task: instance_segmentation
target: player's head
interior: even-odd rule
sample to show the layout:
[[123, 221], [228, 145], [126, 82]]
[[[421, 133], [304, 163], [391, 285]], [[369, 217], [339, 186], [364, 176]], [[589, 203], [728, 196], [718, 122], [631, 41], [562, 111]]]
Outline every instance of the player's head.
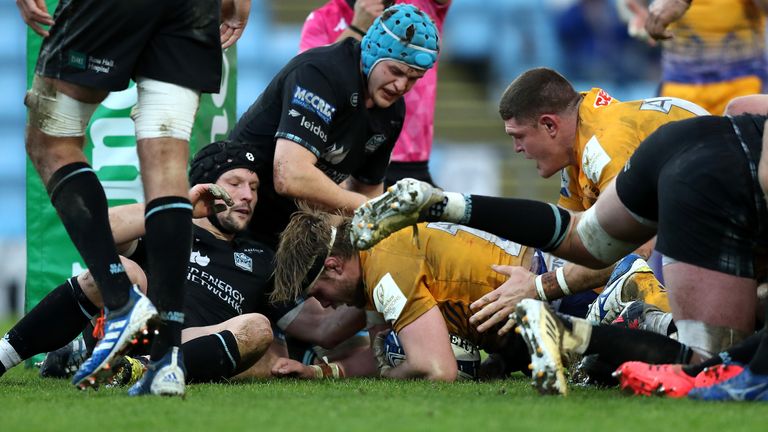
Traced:
[[386, 108], [408, 91], [427, 70], [434, 66], [439, 50], [439, 38], [436, 26], [427, 15], [414, 6], [407, 4], [398, 4], [387, 9], [373, 23], [361, 42], [361, 61], [363, 73], [368, 79], [368, 90], [376, 105]]
[[364, 293], [360, 286], [361, 276], [357, 252], [352, 246], [350, 238], [350, 219], [346, 218], [339, 224], [335, 223], [336, 216], [301, 205], [301, 210], [293, 214], [290, 222], [281, 234], [276, 256], [275, 287], [271, 297], [271, 301], [292, 301], [303, 296], [314, 297], [325, 306], [336, 306], [343, 304], [360, 307], [365, 303]]
[[208, 218], [212, 224], [225, 233], [231, 234], [245, 230], [252, 216], [257, 200], [257, 189], [259, 181], [256, 171], [259, 167], [253, 152], [245, 144], [227, 141], [218, 141], [207, 145], [195, 155], [190, 165], [189, 176], [190, 185], [209, 183], [217, 184], [226, 190], [235, 203], [226, 210]]
[[515, 79], [504, 92], [499, 103], [499, 113], [504, 121], [505, 132], [514, 139], [515, 151], [525, 153], [527, 158], [536, 160], [539, 173], [542, 177], [549, 177], [570, 163], [570, 157], [577, 126], [578, 107], [581, 96], [565, 78], [554, 70], [546, 68], [536, 68], [525, 72]]

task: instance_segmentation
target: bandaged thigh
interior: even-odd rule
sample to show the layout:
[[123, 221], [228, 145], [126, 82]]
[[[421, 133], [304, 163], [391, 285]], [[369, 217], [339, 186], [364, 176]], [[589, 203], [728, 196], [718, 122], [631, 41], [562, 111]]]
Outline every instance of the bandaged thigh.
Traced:
[[637, 245], [622, 241], [614, 238], [604, 230], [597, 218], [595, 207], [591, 207], [583, 213], [576, 227], [578, 235], [585, 249], [595, 258], [601, 261], [607, 265], [616, 261], [635, 249]]
[[199, 106], [200, 92], [173, 84], [142, 77], [137, 77], [138, 100], [131, 112], [131, 118], [134, 120], [137, 140], [153, 138], [173, 138], [188, 141], [190, 137], [196, 113]]
[[99, 103], [85, 103], [77, 100], [57, 90], [54, 84], [36, 75], [31, 88], [25, 95], [25, 105], [29, 108], [28, 122], [30, 126], [38, 129], [47, 135], [55, 137], [79, 137], [84, 136], [86, 128]]

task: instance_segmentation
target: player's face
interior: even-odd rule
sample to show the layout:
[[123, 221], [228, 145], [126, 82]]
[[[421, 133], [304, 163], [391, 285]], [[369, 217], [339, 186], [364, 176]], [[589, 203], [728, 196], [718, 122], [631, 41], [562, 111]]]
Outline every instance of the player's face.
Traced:
[[381, 108], [386, 108], [392, 105], [413, 87], [417, 80], [424, 76], [426, 71], [412, 68], [402, 63], [389, 60], [383, 60], [374, 66], [369, 76], [368, 83], [368, 89], [369, 97], [373, 104]]
[[341, 274], [331, 269], [325, 269], [314, 285], [307, 290], [307, 295], [315, 298], [324, 307], [329, 307], [336, 308], [341, 305], [357, 307], [363, 307], [366, 301], [364, 292], [361, 281], [361, 276], [358, 263], [347, 261]]
[[245, 230], [252, 216], [257, 200], [257, 190], [259, 182], [257, 174], [245, 168], [237, 168], [228, 171], [221, 175], [217, 181], [216, 184], [224, 188], [233, 200], [235, 204], [224, 211], [217, 214], [219, 221], [224, 228], [231, 232], [239, 232]]
[[539, 175], [546, 179], [556, 173], [569, 164], [569, 155], [557, 141], [558, 135], [553, 136], [546, 126], [539, 121], [524, 120], [518, 121], [514, 118], [504, 121], [506, 134], [512, 137], [514, 149], [517, 153], [524, 153], [526, 159], [532, 159], [536, 161]]

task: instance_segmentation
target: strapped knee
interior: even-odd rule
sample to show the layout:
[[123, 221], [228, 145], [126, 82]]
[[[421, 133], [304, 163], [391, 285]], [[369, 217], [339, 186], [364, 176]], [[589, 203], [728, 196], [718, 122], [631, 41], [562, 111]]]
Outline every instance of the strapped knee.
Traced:
[[25, 99], [25, 105], [29, 108], [28, 124], [50, 136], [57, 137], [79, 137], [83, 136], [94, 111], [98, 107], [99, 103], [85, 103], [72, 98], [57, 90], [53, 83], [45, 80], [41, 77], [34, 76], [32, 87], [27, 93]]
[[613, 263], [622, 257], [633, 251], [637, 245], [622, 241], [614, 238], [604, 230], [597, 218], [595, 207], [591, 207], [582, 214], [576, 228], [582, 243], [587, 251], [595, 258], [601, 261], [607, 265]]
[[138, 100], [131, 112], [131, 118], [134, 120], [137, 140], [152, 138], [174, 138], [188, 141], [190, 137], [199, 103], [199, 92], [194, 90], [177, 85], [142, 77], [137, 77]]

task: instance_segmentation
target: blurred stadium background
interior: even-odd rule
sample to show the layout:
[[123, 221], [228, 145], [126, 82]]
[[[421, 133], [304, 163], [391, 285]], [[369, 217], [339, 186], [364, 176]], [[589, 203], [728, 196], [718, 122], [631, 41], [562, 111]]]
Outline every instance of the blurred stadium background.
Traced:
[[[448, 189], [487, 194], [526, 197], [555, 200], [559, 184], [559, 176], [545, 180], [538, 177], [533, 164], [514, 153], [497, 113], [497, 101], [502, 90], [519, 73], [531, 67], [546, 66], [559, 70], [581, 90], [600, 86], [619, 99], [627, 100], [655, 96], [659, 74], [659, 51], [629, 37], [616, 12], [614, 0], [453, 0], [445, 25], [439, 73], [434, 150], [430, 164], [437, 183]], [[25, 175], [24, 133], [25, 113], [22, 102], [25, 88], [25, 54], [26, 30], [13, 1], [0, 2], [0, 28], [5, 28], [0, 43], [0, 91], [2, 95], [0, 134], [3, 142], [0, 160], [0, 194], [5, 212], [0, 223], [0, 318], [19, 313], [22, 304], [25, 269]], [[257, 97], [273, 75], [297, 52], [301, 26], [308, 13], [326, 1], [322, 0], [252, 0], [251, 19], [239, 44], [238, 113], [242, 113]]]

